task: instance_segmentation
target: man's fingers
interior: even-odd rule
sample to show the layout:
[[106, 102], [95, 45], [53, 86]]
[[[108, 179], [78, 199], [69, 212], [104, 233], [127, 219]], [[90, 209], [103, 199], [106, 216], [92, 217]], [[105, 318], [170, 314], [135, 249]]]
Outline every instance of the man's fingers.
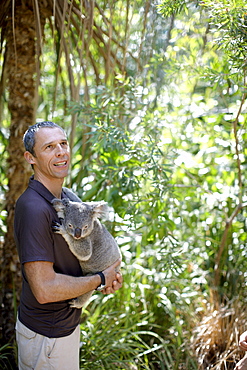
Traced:
[[117, 282], [122, 285], [123, 281], [123, 279], [122, 275], [118, 272], [117, 271], [116, 276], [117, 281], [116, 284]]
[[107, 287], [101, 292], [104, 294], [110, 294], [114, 293], [114, 292], [113, 288], [109, 287]]

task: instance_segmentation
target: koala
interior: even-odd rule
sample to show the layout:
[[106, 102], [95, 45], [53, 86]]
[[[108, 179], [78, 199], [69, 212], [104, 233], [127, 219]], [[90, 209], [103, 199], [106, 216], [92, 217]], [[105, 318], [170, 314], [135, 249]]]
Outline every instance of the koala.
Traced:
[[[119, 259], [121, 256], [120, 250], [115, 240], [103, 224], [98, 219], [107, 214], [108, 208], [107, 203], [103, 201], [97, 202], [82, 202], [72, 201], [66, 198], [60, 199], [55, 198], [52, 202], [60, 220], [61, 224], [55, 222], [52, 227], [54, 232], [62, 235], [69, 247], [71, 251], [78, 259], [84, 275], [91, 275], [97, 272], [101, 272]], [[91, 291], [78, 297], [70, 302], [70, 307], [80, 308], [84, 305], [92, 295], [94, 291]]]

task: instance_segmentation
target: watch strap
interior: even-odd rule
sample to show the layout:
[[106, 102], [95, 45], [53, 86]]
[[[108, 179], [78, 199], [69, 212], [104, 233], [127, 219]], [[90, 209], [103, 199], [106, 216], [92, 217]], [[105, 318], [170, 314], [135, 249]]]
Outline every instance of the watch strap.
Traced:
[[105, 277], [103, 273], [104, 272], [99, 272], [95, 273], [98, 274], [101, 278], [101, 283], [96, 289], [96, 290], [100, 290], [104, 289], [105, 285]]

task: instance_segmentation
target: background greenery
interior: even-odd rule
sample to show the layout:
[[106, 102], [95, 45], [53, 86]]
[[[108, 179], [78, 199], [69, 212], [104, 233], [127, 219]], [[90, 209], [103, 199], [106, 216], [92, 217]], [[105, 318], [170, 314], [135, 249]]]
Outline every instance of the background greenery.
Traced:
[[[237, 348], [239, 333], [246, 329], [246, 196], [246, 80], [247, 6], [243, 0], [189, 1], [166, 0], [161, 2], [98, 1], [91, 18], [93, 31], [85, 30], [82, 38], [73, 21], [72, 36], [66, 27], [66, 37], [73, 52], [53, 48], [62, 36], [46, 21], [44, 30], [45, 40], [40, 66], [39, 100], [37, 106], [36, 119], [50, 119], [66, 128], [70, 136], [73, 158], [71, 172], [66, 185], [71, 186], [84, 201], [105, 199], [112, 209], [107, 226], [117, 239], [123, 254], [122, 270], [124, 277], [124, 287], [113, 296], [95, 295], [82, 314], [81, 369], [105, 369], [232, 369], [243, 354]], [[1, 197], [3, 204], [1, 215], [1, 241], [9, 237], [6, 228], [5, 194], [8, 190], [7, 149], [11, 118], [6, 105], [9, 93], [7, 88], [2, 94], [1, 151]], [[0, 63], [3, 69], [3, 56]]]

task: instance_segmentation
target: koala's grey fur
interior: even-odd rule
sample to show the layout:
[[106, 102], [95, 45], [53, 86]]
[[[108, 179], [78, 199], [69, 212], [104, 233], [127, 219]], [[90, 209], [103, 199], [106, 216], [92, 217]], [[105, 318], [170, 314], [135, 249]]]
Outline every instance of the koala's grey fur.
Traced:
[[[91, 275], [97, 272], [102, 271], [114, 263], [118, 259], [122, 257], [118, 246], [115, 240], [105, 227], [98, 219], [107, 214], [108, 208], [107, 203], [103, 201], [97, 202], [83, 202], [71, 201], [67, 198], [59, 199], [55, 198], [52, 202], [53, 206], [57, 212], [61, 224], [56, 223], [53, 227], [53, 231], [63, 236], [67, 243], [71, 251], [78, 259], [84, 275]], [[81, 308], [92, 295], [94, 291], [90, 291], [71, 301], [71, 307]]]

